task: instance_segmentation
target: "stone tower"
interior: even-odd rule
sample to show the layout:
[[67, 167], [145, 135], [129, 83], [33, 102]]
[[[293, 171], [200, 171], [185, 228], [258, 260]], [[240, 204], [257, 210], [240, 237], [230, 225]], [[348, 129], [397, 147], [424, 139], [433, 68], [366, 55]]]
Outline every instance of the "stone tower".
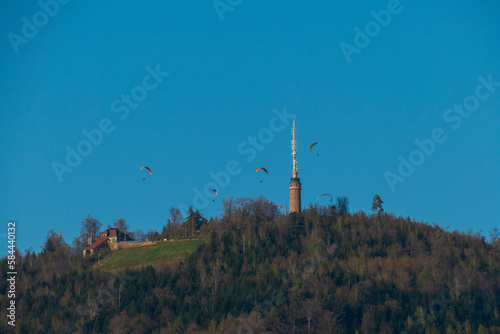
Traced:
[[290, 196], [290, 212], [294, 212], [301, 213], [301, 187], [300, 178], [298, 178], [297, 164], [296, 155], [296, 136], [295, 119], [293, 123], [292, 134], [293, 137], [292, 142], [293, 170], [292, 173], [293, 176], [289, 184]]

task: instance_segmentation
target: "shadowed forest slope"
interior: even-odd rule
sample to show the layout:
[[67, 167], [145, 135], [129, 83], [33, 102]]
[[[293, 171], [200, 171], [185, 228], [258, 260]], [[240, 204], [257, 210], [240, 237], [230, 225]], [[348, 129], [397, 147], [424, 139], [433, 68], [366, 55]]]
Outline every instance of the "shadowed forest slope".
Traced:
[[[133, 270], [127, 269], [105, 272], [90, 268], [93, 264], [74, 254], [60, 237], [39, 253], [18, 254], [17, 329], [20, 333], [36, 332], [43, 333], [183, 333], [219, 332], [331, 333], [500, 333], [500, 248], [497, 231], [493, 231], [487, 242], [479, 233], [461, 233], [383, 213], [368, 215], [362, 212], [338, 214], [335, 207], [310, 207], [299, 214], [282, 215], [265, 198], [224, 200], [222, 214], [200, 228], [199, 234], [204, 241], [197, 250], [179, 262]], [[1, 276], [0, 285], [1, 318], [6, 319], [6, 278]], [[2, 276], [7, 272], [7, 260], [2, 259]], [[0, 332], [7, 328], [4, 320], [0, 324]]]

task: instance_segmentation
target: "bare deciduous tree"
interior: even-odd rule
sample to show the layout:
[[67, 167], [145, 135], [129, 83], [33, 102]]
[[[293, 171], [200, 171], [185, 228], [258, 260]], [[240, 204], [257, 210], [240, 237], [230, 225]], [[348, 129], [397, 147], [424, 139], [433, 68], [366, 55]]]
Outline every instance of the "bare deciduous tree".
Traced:
[[119, 230], [125, 234], [125, 240], [126, 238], [127, 232], [129, 229], [129, 227], [127, 223], [126, 224], [126, 220], [120, 217], [113, 223], [113, 227], [114, 227]]
[[496, 244], [499, 239], [500, 239], [500, 232], [498, 228], [498, 227], [495, 226], [489, 233], [490, 239], [490, 243], [495, 244]]
[[135, 233], [135, 240], [138, 241], [144, 241], [145, 239], [145, 235], [144, 231], [138, 228]]
[[169, 211], [170, 213], [170, 218], [168, 221], [167, 226], [168, 224], [167, 228], [171, 233], [171, 238], [172, 236], [176, 240], [179, 236], [179, 229], [183, 219], [180, 210], [172, 206]]
[[344, 196], [340, 196], [336, 198], [337, 205], [336, 206], [339, 213], [341, 215], [349, 211], [349, 202], [348, 197]]
[[94, 218], [89, 215], [89, 216], [81, 221], [81, 227], [79, 239], [80, 239], [80, 243], [75, 243], [74, 242], [75, 246], [84, 247], [78, 250], [79, 254], [83, 249], [83, 248], [89, 244], [88, 242], [90, 238], [95, 238], [98, 234], [103, 224], [98, 220]]
[[116, 314], [110, 322], [108, 326], [109, 333], [116, 334], [129, 333], [130, 328], [129, 327], [130, 319], [126, 312], [127, 311], [123, 311], [119, 314]]
[[307, 321], [307, 333], [311, 333], [316, 326], [319, 319], [319, 315], [321, 311], [322, 306], [320, 302], [316, 296], [315, 298], [309, 299], [304, 300], [301, 308], [301, 312], [305, 317]]

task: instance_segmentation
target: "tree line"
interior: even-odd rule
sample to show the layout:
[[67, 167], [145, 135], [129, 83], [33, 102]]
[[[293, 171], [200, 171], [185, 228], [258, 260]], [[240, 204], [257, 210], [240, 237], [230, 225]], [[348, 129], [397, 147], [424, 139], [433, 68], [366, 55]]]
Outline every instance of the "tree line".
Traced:
[[[257, 333], [261, 332], [288, 333], [498, 333], [500, 329], [500, 233], [495, 227], [487, 240], [481, 233], [450, 231], [439, 226], [392, 215], [382, 210], [382, 201], [374, 198], [373, 213], [341, 211], [337, 205], [321, 206], [312, 204], [301, 213], [283, 214], [264, 198], [223, 199], [221, 214], [208, 220], [194, 211], [184, 219], [173, 208], [166, 226], [151, 237], [174, 239], [196, 237], [204, 240], [199, 249], [179, 263], [154, 268], [150, 266], [136, 270], [125, 269], [119, 272], [105, 272], [92, 268], [92, 259], [85, 259], [66, 243], [59, 232], [49, 231], [42, 252], [17, 253], [18, 273], [18, 333]], [[6, 281], [3, 275], [0, 279], [0, 316], [6, 320]], [[2, 275], [7, 272], [7, 261], [1, 259]], [[0, 322], [0, 331], [7, 329], [5, 322]]]

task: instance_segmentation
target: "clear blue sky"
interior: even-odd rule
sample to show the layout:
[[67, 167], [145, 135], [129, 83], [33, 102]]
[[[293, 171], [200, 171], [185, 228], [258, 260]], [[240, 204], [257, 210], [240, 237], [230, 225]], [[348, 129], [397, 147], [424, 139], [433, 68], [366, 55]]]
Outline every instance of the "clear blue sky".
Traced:
[[[222, 197], [256, 197], [261, 195], [283, 206], [289, 201], [288, 185], [291, 175], [291, 125], [273, 121], [273, 109], [295, 115], [297, 124], [299, 173], [303, 186], [303, 205], [313, 204], [320, 193], [349, 196], [351, 211], [370, 211], [373, 196], [379, 193], [388, 212], [464, 231], [468, 229], [488, 231], [499, 225], [500, 178], [500, 45], [499, 3], [485, 0], [438, 2], [428, 0], [410, 1], [290, 1], [285, 4], [266, 1], [244, 1], [233, 7], [223, 0], [215, 4], [210, 1], [121, 1], [117, 2], [75, 1], [46, 7], [47, 15], [36, 1], [0, 3], [0, 57], [0, 158], [0, 254], [6, 254], [7, 221], [17, 221], [17, 248], [39, 250], [49, 229], [60, 230], [69, 244], [79, 231], [81, 220], [90, 214], [107, 226], [121, 216], [135, 229], [160, 229], [167, 221], [170, 207], [193, 204], [194, 188], [202, 190], [211, 180], [209, 173], [226, 170], [228, 162], [235, 161], [238, 172], [225, 187], [218, 187], [219, 197], [200, 209], [207, 218], [220, 213]], [[88, 153], [83, 132], [101, 127], [107, 131], [91, 145], [91, 153], [67, 167], [67, 147]], [[431, 138], [435, 129], [441, 129], [440, 140], [423, 162], [415, 141]], [[399, 156], [421, 164], [401, 181]], [[260, 135], [266, 142], [253, 158], [247, 137]], [[465, 118], [450, 108], [465, 101], [472, 110]], [[73, 169], [57, 177], [53, 164]], [[257, 175], [254, 170], [261, 165], [267, 167], [269, 175]], [[316, 140], [323, 144], [314, 148], [319, 155], [307, 149]], [[387, 182], [388, 172], [399, 177], [396, 181]], [[153, 175], [139, 169], [143, 165], [151, 167]], [[380, 12], [377, 24], [371, 11]], [[480, 77], [491, 84], [481, 84]], [[149, 73], [159, 71], [155, 78]]]

